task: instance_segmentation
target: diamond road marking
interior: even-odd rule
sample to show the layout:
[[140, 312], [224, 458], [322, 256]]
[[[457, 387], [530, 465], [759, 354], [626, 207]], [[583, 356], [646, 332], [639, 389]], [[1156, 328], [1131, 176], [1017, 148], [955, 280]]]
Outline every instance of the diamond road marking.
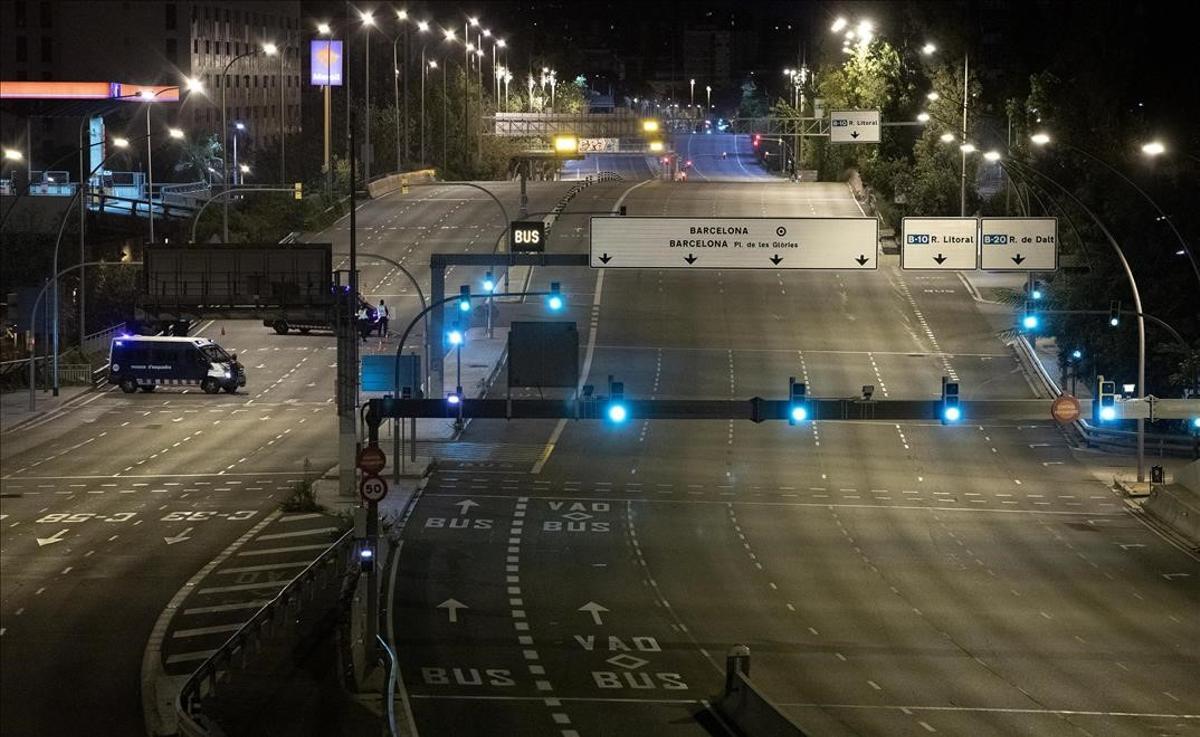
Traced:
[[625, 653], [607, 659], [607, 662], [615, 666], [621, 667], [630, 670], [634, 670], [647, 664], [649, 661]]

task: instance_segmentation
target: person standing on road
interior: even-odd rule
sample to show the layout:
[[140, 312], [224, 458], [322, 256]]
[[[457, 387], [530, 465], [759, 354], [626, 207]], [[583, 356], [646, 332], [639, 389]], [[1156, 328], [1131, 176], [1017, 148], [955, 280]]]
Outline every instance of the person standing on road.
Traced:
[[357, 322], [362, 342], [367, 343], [367, 338], [371, 331], [371, 327], [369, 307], [365, 302], [361, 303], [357, 315]]
[[389, 334], [389, 323], [390, 311], [383, 300], [381, 298], [377, 312], [380, 323], [379, 333], [383, 337], [387, 337]]

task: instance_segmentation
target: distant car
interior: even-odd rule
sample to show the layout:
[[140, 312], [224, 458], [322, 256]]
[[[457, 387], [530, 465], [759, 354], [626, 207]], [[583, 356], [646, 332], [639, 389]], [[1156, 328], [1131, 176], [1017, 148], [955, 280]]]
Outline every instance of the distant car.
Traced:
[[683, 171], [677, 171], [673, 180], [678, 182], [685, 181], [688, 179], [687, 172]]

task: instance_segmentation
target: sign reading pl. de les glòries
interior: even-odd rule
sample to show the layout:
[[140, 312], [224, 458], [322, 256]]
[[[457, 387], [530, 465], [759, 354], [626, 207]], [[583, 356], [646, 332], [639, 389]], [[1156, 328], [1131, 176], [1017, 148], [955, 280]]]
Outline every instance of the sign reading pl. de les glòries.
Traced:
[[873, 270], [878, 267], [878, 221], [874, 218], [855, 217], [835, 218], [764, 218], [592, 217], [590, 232], [590, 266], [597, 268], [629, 268]]

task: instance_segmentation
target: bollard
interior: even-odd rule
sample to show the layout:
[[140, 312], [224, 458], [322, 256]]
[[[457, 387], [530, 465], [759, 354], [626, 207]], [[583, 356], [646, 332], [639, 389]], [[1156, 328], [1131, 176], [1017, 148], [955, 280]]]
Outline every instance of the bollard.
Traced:
[[729, 649], [726, 659], [726, 670], [725, 691], [726, 695], [732, 692], [738, 687], [739, 681], [736, 675], [739, 671], [744, 675], [748, 676], [750, 672], [750, 651], [747, 645], [736, 645]]

